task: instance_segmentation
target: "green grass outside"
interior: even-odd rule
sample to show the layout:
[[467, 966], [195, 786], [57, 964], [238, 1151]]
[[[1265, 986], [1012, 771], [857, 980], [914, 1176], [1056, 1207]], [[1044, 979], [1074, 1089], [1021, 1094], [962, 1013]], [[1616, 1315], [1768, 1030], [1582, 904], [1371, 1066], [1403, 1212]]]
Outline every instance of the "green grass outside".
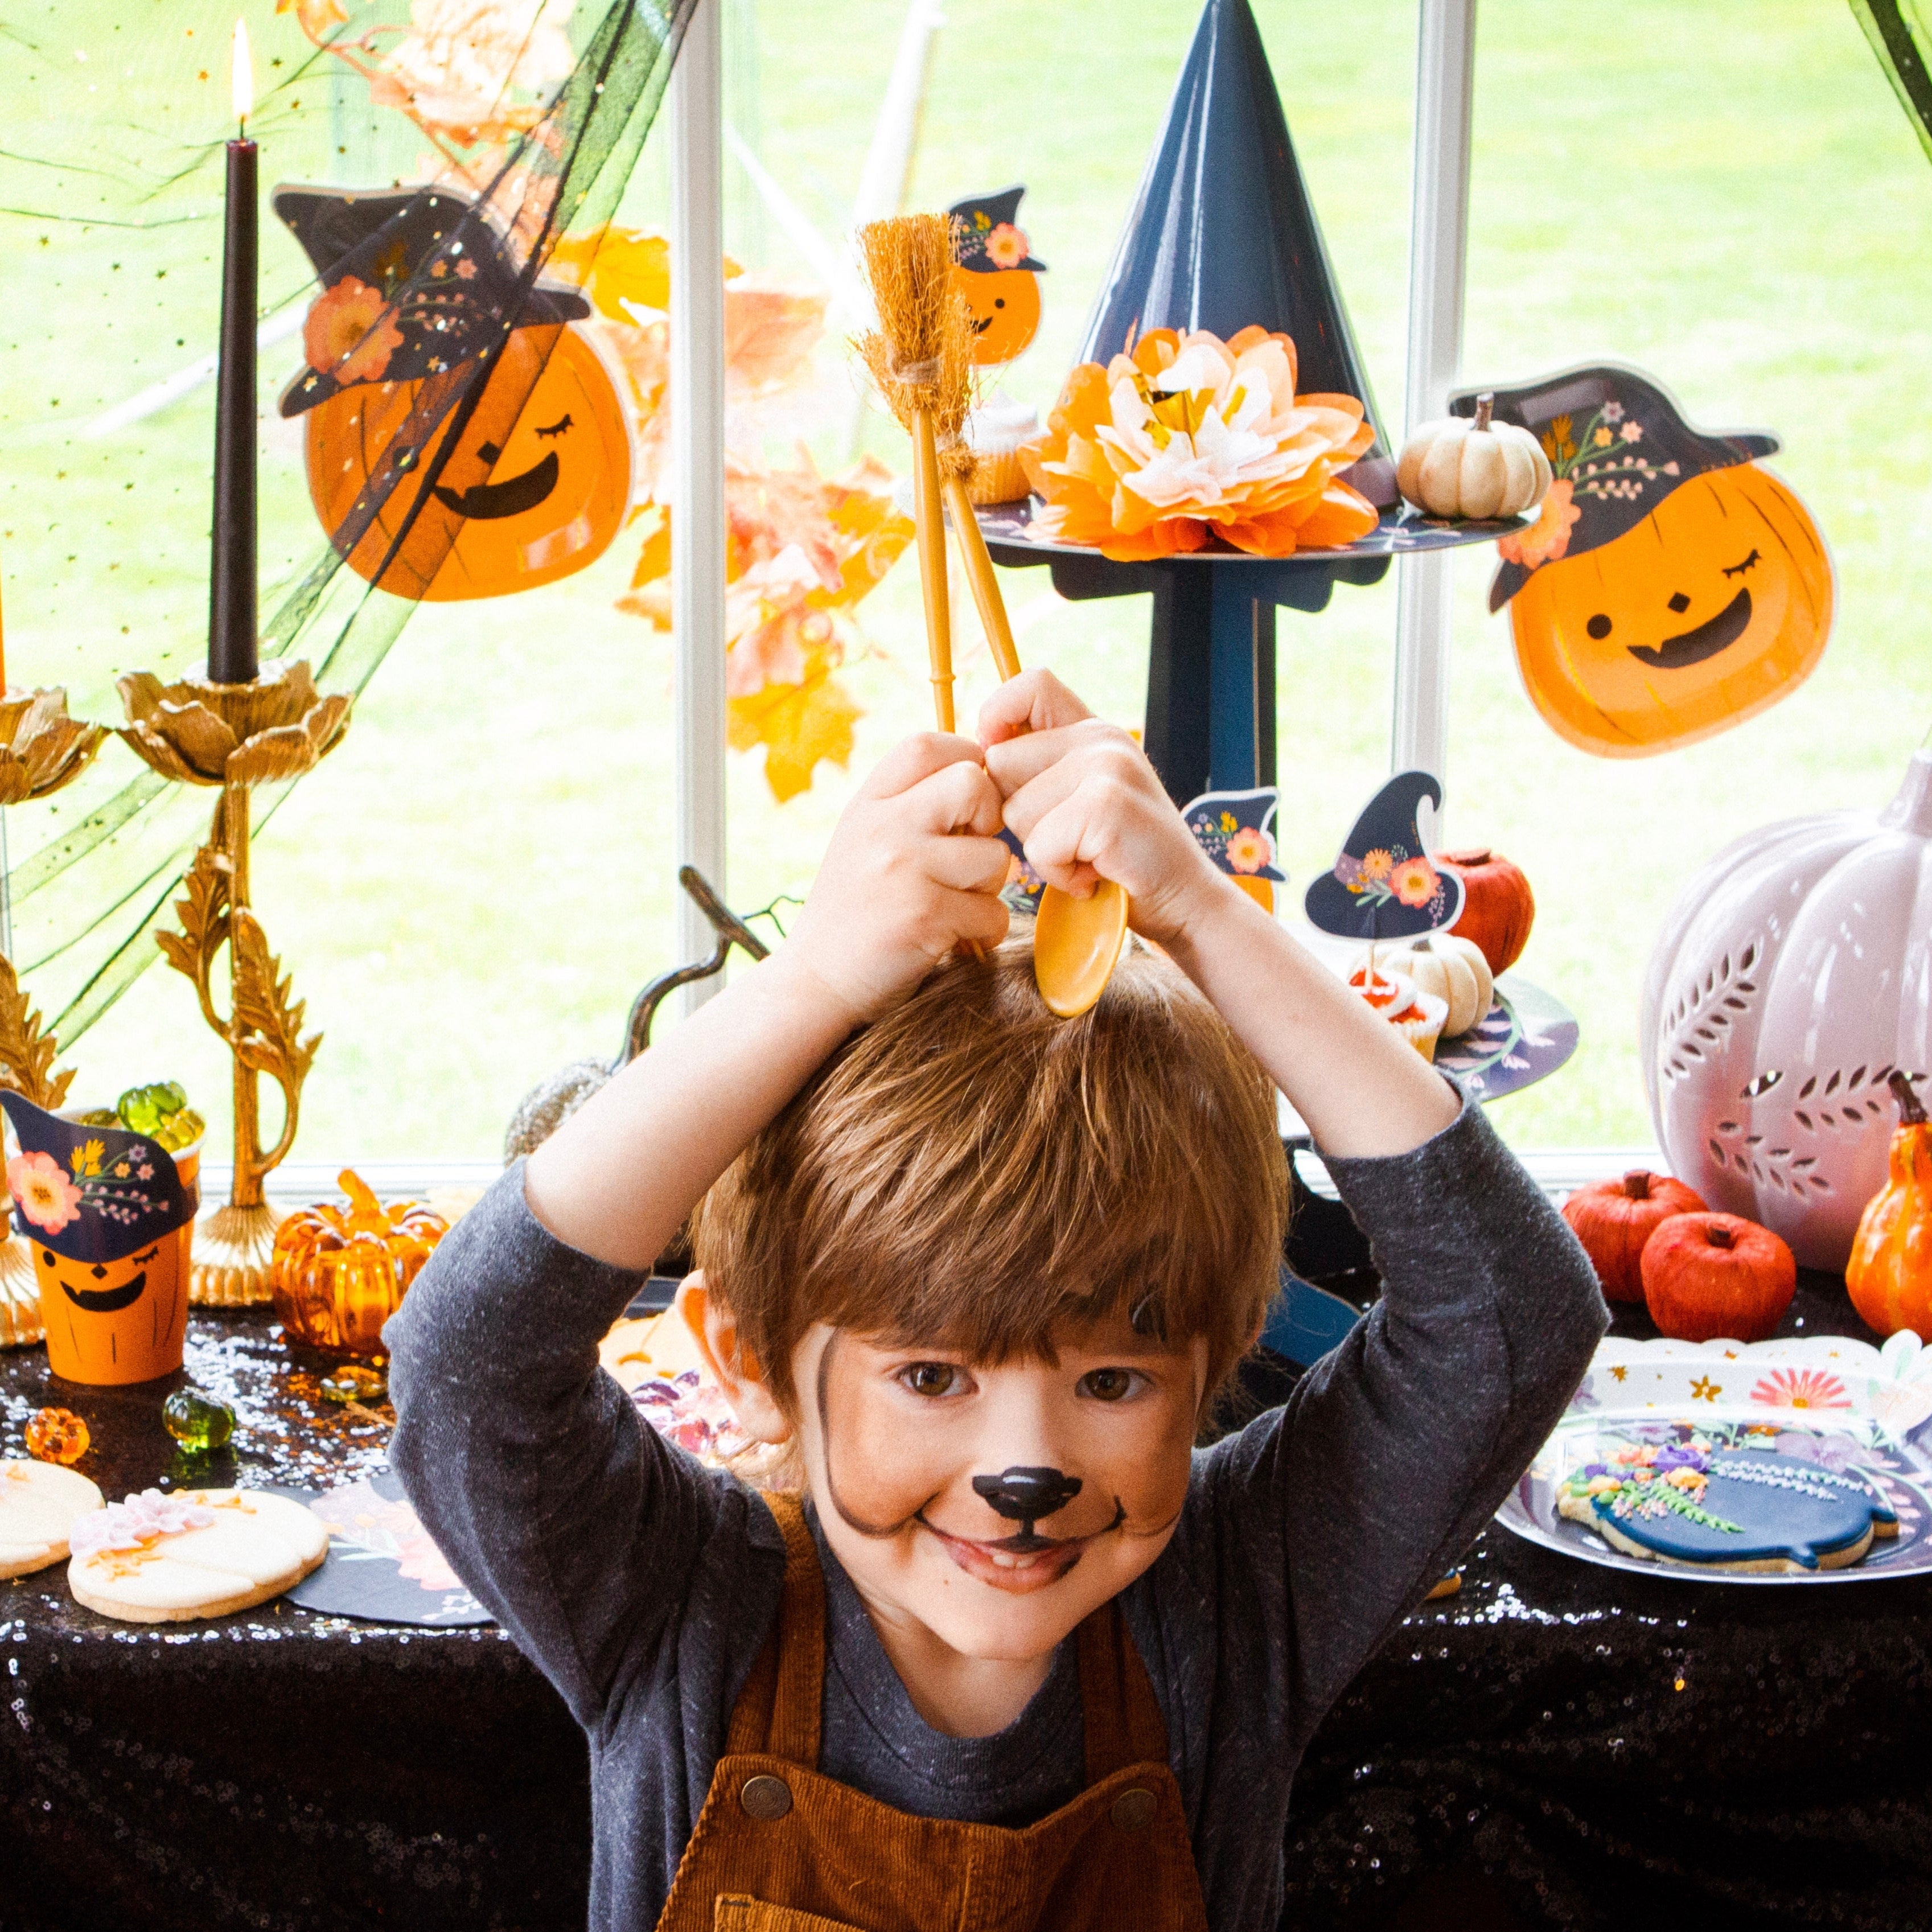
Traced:
[[[1723, 842], [1774, 817], [1884, 801], [1932, 715], [1932, 658], [1924, 650], [1932, 427], [1923, 405], [1932, 177], [1848, 9], [1837, 0], [1629, 0], [1617, 7], [1487, 0], [1480, 12], [1466, 370], [1504, 382], [1603, 356], [1634, 361], [1664, 379], [1703, 425], [1774, 427], [1786, 443], [1774, 464], [1805, 499], [1834, 549], [1840, 602], [1834, 640], [1810, 682], [1768, 715], [1691, 751], [1630, 764], [1586, 758], [1544, 727], [1520, 689], [1505, 619], [1485, 614], [1490, 553], [1459, 555], [1449, 778], [1451, 838], [1492, 842], [1526, 866], [1540, 908], [1525, 969], [1580, 1013], [1584, 1046], [1566, 1073], [1497, 1108], [1496, 1123], [1519, 1145], [1640, 1144], [1649, 1137], [1635, 1043], [1638, 991], [1653, 934], [1684, 880]], [[614, 606], [634, 554], [624, 538], [590, 571], [523, 599], [422, 608], [370, 687], [346, 746], [296, 792], [257, 845], [256, 902], [326, 1043], [308, 1088], [299, 1154], [306, 1159], [488, 1154], [518, 1095], [563, 1060], [611, 1048], [635, 986], [665, 963], [670, 940], [670, 648]], [[14, 679], [68, 683], [80, 710], [107, 716], [118, 670], [194, 662], [204, 623], [209, 389], [118, 439], [82, 445], [67, 427], [213, 346], [218, 234], [208, 168], [166, 200], [200, 220], [140, 234], [0, 219], [0, 555]], [[913, 193], [922, 206], [1024, 178], [1023, 223], [1050, 268], [1042, 335], [1008, 387], [1045, 406], [1072, 357], [1193, 24], [1190, 0], [1114, 5], [953, 0], [938, 46]], [[1393, 0], [1256, 0], [1279, 84], [1384, 415], [1400, 424], [1414, 7]], [[225, 72], [227, 5], [188, 0], [0, 5], [0, 148], [170, 170], [221, 136], [221, 112], [182, 77], [189, 25]], [[829, 232], [850, 201], [904, 12], [899, 0], [736, 0], [730, 97], [770, 168]], [[1296, 898], [1387, 768], [1394, 580], [1280, 621], [1282, 844]], [[76, 1049], [88, 1088], [176, 1074], [224, 1118], [225, 1060], [178, 977], [157, 969]], [[810, 794], [778, 808], [752, 760], [731, 767], [730, 898], [743, 908], [803, 890], [853, 777], [824, 770]], [[1144, 692], [1145, 604], [1069, 605], [1037, 617], [1024, 644], [1114, 716], [1137, 722]], [[864, 610], [880, 653], [850, 675], [866, 707], [854, 772], [927, 716], [916, 586], [909, 559]], [[263, 442], [264, 586], [315, 549], [293, 439], [272, 424]], [[262, 121], [264, 181], [326, 175], [329, 124], [308, 106]], [[8, 816], [16, 858], [133, 769], [113, 746], [86, 788]], [[849, 393], [833, 344], [808, 427], [822, 460], [839, 460]], [[737, 181], [730, 203], [740, 259], [797, 268]], [[245, 0], [258, 50], [295, 75], [306, 44], [261, 0]], [[663, 130], [633, 182], [628, 218], [662, 220]], [[265, 233], [264, 304], [300, 286], [299, 257]], [[293, 344], [263, 359], [265, 404], [296, 364]], [[1044, 572], [1008, 574], [1016, 611], [1046, 592]], [[964, 716], [991, 683], [976, 646], [965, 663]], [[901, 461], [890, 427], [873, 423], [868, 446]], [[3, 199], [17, 202], [32, 169], [9, 167]], [[406, 170], [414, 137], [381, 156]]]

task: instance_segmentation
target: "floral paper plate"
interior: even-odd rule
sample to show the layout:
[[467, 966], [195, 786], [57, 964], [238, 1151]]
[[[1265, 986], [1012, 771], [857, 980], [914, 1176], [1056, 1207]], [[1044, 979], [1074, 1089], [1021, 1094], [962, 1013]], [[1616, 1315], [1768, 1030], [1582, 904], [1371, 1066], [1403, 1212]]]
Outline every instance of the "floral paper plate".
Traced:
[[[1606, 1568], [1732, 1584], [1836, 1582], [1932, 1571], [1932, 1354], [1906, 1330], [1877, 1348], [1846, 1336], [1816, 1336], [1756, 1344], [1605, 1340], [1564, 1418], [1498, 1514], [1498, 1521], [1528, 1540]], [[1558, 1487], [1575, 1472], [1636, 1448], [1672, 1448], [1694, 1438], [1722, 1451], [1755, 1444], [1867, 1483], [1898, 1516], [1898, 1536], [1874, 1543], [1863, 1560], [1844, 1568], [1785, 1572], [1723, 1571], [1676, 1561], [1630, 1556], [1557, 1511]]]
[[1466, 1034], [1438, 1044], [1434, 1064], [1456, 1077], [1472, 1099], [1486, 1102], [1520, 1090], [1559, 1070], [1576, 1052], [1579, 1038], [1578, 1021], [1553, 994], [1511, 974], [1499, 978], [1490, 1014]]

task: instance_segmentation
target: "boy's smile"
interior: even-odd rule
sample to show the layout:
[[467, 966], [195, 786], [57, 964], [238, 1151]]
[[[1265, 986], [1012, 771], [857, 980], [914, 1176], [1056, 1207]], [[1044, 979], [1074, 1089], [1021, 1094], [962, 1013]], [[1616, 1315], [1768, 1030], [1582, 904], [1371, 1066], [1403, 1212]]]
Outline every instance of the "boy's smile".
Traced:
[[1125, 1506], [1117, 1501], [1114, 1520], [1095, 1534], [1050, 1539], [1035, 1534], [1011, 1536], [990, 1541], [952, 1534], [929, 1521], [922, 1510], [914, 1520], [936, 1539], [958, 1567], [977, 1580], [1012, 1594], [1024, 1594], [1047, 1587], [1065, 1577], [1098, 1537], [1111, 1534], [1125, 1521]]

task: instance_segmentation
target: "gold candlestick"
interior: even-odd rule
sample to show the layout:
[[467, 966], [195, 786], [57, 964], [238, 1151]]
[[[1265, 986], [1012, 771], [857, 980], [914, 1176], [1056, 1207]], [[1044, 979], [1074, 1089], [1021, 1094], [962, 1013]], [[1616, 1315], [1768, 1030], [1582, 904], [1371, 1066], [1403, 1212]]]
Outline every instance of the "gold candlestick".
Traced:
[[[189, 1292], [191, 1302], [229, 1306], [263, 1304], [272, 1300], [270, 1263], [275, 1231], [284, 1216], [266, 1202], [263, 1181], [292, 1148], [298, 1124], [300, 1093], [322, 1037], [302, 1035], [306, 1003], [296, 1000], [250, 904], [250, 794], [254, 786], [300, 775], [334, 749], [347, 730], [350, 698], [318, 694], [306, 663], [268, 668], [256, 681], [229, 685], [195, 677], [165, 687], [149, 673], [130, 674], [118, 682], [130, 722], [120, 734], [154, 770], [182, 782], [220, 788], [211, 833], [186, 876], [186, 896], [176, 904], [182, 930], [156, 935], [167, 962], [194, 981], [205, 1020], [228, 1043], [233, 1060], [235, 1144], [232, 1179], [227, 1203], [204, 1209], [196, 1226]], [[272, 1148], [261, 1147], [258, 1077], [266, 1073], [280, 1088], [285, 1111], [282, 1130]], [[224, 945], [229, 953], [230, 1010], [219, 1013], [214, 1000], [214, 962]]]
[[[106, 734], [106, 728], [70, 718], [64, 689], [53, 688], [0, 693], [0, 808], [49, 796], [74, 782], [90, 764]], [[10, 960], [0, 953], [0, 1083], [13, 1087], [38, 1106], [56, 1111], [64, 1100], [74, 1073], [53, 1067], [58, 1043], [41, 1031], [40, 1016], [32, 1009]], [[29, 1244], [13, 1229], [10, 1213], [4, 1239], [0, 1239], [0, 1347], [23, 1346], [40, 1340], [45, 1333]]]

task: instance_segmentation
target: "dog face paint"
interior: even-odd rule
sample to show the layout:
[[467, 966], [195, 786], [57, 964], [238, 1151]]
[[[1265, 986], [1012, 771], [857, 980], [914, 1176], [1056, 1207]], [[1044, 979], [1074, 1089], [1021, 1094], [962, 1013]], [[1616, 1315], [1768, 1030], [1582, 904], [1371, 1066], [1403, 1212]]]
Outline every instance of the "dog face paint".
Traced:
[[[1174, 1349], [1134, 1331], [1125, 1317], [1060, 1340], [1057, 1365], [1034, 1360], [973, 1365], [957, 1353], [814, 1326], [800, 1343], [793, 1365], [803, 1410], [799, 1426], [812, 1487], [830, 1541], [875, 1618], [914, 1621], [962, 1654], [986, 1658], [1040, 1657], [1151, 1564], [1171, 1534], [1185, 1495], [1205, 1364], [1203, 1346]], [[1030, 1519], [1011, 1513], [1019, 1502], [1040, 1508]]]

